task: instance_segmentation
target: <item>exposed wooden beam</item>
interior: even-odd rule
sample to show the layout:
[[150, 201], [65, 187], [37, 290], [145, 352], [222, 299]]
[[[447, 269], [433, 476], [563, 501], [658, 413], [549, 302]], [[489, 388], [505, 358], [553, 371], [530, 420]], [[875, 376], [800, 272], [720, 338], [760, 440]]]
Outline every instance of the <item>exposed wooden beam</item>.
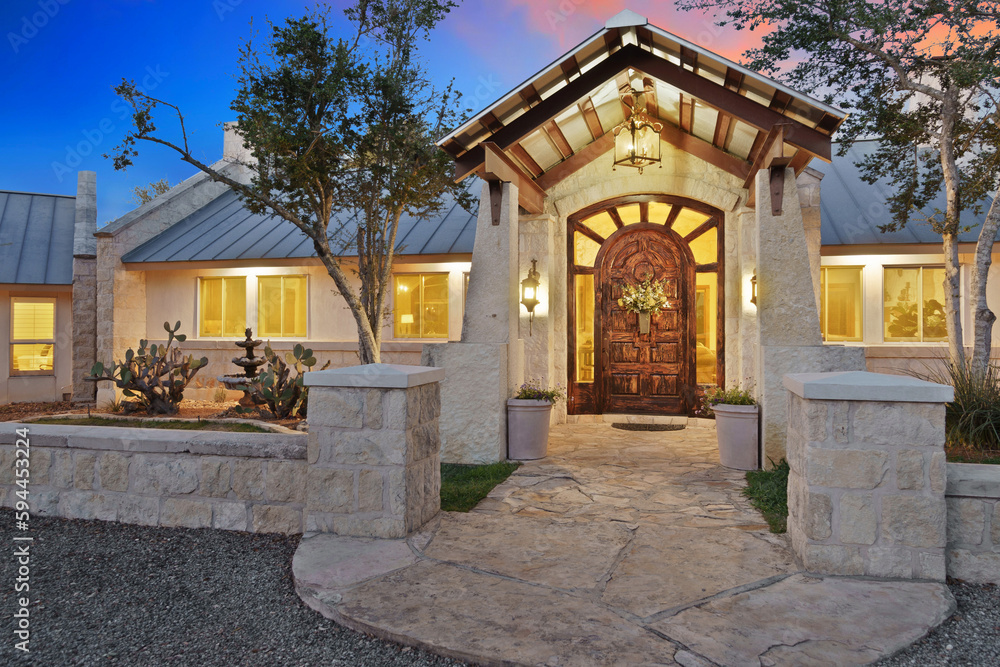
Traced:
[[[504, 149], [520, 141], [532, 131], [571, 106], [580, 102], [606, 81], [614, 79], [618, 73], [631, 67], [655, 78], [662, 80], [699, 99], [708, 106], [729, 113], [760, 130], [768, 131], [774, 124], [790, 122], [792, 126], [786, 136], [787, 142], [827, 161], [831, 159], [830, 137], [797, 121], [792, 120], [771, 109], [670, 62], [634, 46], [628, 44], [534, 107], [512, 121], [492, 136], [491, 140]], [[477, 145], [456, 160], [456, 180], [460, 180], [478, 169], [483, 162], [483, 151]]]
[[693, 126], [693, 122], [694, 100], [690, 96], [686, 96], [681, 92], [679, 104], [679, 121], [681, 130], [690, 134]]
[[529, 109], [534, 107], [541, 103], [542, 99], [533, 84], [529, 84], [519, 92], [520, 97], [527, 103]]
[[652, 117], [656, 118], [660, 117], [656, 90], [654, 81], [649, 77], [643, 77], [643, 83], [647, 106], [647, 111]]
[[572, 148], [562, 131], [554, 120], [549, 120], [543, 127], [547, 135], [551, 140], [555, 148], [561, 155], [563, 159], [570, 157], [573, 152]]
[[454, 157], [461, 155], [466, 149], [458, 141], [452, 138], [441, 145], [441, 148]]
[[736, 92], [738, 92], [745, 78], [744, 74], [730, 67], [727, 67], [724, 85], [726, 89]]
[[587, 97], [579, 106], [584, 117], [585, 122], [592, 136], [595, 140], [601, 137], [604, 133], [600, 120], [596, 112], [596, 109], [591, 98]]
[[698, 53], [687, 46], [681, 45], [680, 50], [680, 57], [682, 66], [691, 67], [692, 70], [697, 70], [698, 64]]
[[680, 129], [668, 123], [664, 123], [660, 135], [663, 140], [739, 178], [746, 178], [749, 172], [750, 165], [739, 158], [730, 154], [695, 136], [684, 132]]
[[713, 145], [721, 149], [726, 145], [732, 118], [729, 114], [719, 111], [717, 117], [717, 121], [715, 130], [713, 134]]
[[796, 176], [800, 175], [805, 169], [807, 167], [813, 156], [802, 150], [796, 152], [788, 166], [795, 171]]
[[772, 100], [769, 106], [772, 110], [778, 111], [779, 113], [783, 113], [787, 108], [792, 99], [791, 95], [780, 90], [775, 90]]
[[649, 222], [649, 202], [640, 202], [640, 222]]
[[518, 166], [495, 144], [491, 142], [484, 142], [479, 145], [483, 147], [485, 157], [482, 177], [489, 182], [508, 182], [517, 185], [519, 197], [519, 205], [531, 213], [541, 213], [544, 209], [545, 192], [534, 183], [530, 176]]
[[560, 65], [567, 83], [570, 83], [581, 76], [581, 72], [575, 56], [570, 56], [567, 60], [563, 61]]
[[608, 132], [586, 146], [567, 159], [551, 168], [544, 174], [538, 177], [535, 182], [542, 190], [547, 190], [556, 184], [585, 166], [611, 149], [614, 145], [614, 136], [612, 132]]
[[744, 188], [752, 189], [757, 173], [762, 169], [774, 165], [776, 159], [783, 159], [782, 153], [785, 134], [787, 126], [783, 124], [778, 124], [768, 132], [754, 160], [749, 173], [744, 182]]
[[606, 47], [609, 55], [612, 55], [615, 51], [623, 46], [621, 38], [621, 29], [617, 28], [608, 31], [604, 36], [605, 47]]
[[504, 127], [500, 121], [492, 111], [488, 111], [479, 118], [480, 124], [491, 133], [495, 133]]
[[817, 129], [825, 134], [832, 135], [834, 131], [838, 128], [843, 119], [837, 117], [831, 114], [826, 113], [818, 124]]
[[616, 208], [612, 207], [607, 210], [607, 212], [618, 229], [623, 228], [624, 224]]
[[521, 144], [515, 144], [508, 149], [515, 158], [522, 163], [529, 173], [532, 180], [539, 175], [545, 170], [531, 157]]

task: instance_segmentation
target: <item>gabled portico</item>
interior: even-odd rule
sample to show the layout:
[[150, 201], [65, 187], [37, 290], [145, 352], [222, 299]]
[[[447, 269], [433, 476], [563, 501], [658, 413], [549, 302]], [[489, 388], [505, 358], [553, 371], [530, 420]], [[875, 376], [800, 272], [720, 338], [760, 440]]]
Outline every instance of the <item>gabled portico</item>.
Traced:
[[[812, 159], [831, 160], [831, 137], [845, 114], [649, 24], [645, 18], [627, 10], [610, 20], [605, 28], [519, 86], [438, 143], [455, 158], [457, 180], [477, 173], [484, 180], [462, 340], [433, 353], [435, 363], [451, 370], [443, 389], [444, 414], [449, 414], [448, 393], [466, 399], [487, 376], [452, 370], [468, 344], [492, 344], [488, 400], [475, 402], [478, 419], [492, 414], [488, 437], [441, 422], [445, 460], [501, 459], [506, 451], [503, 401], [525, 377], [568, 387], [569, 400], [554, 418], [599, 413], [689, 414], [707, 385], [753, 385], [762, 405], [764, 454], [776, 460], [784, 454], [785, 398], [780, 378], [787, 372], [864, 369], [863, 351], [822, 345], [818, 318], [818, 177], [807, 167]], [[659, 132], [659, 162], [640, 169], [615, 164], [616, 129], [641, 105]], [[623, 286], [647, 279], [664, 282], [669, 306], [651, 317], [650, 333], [640, 332], [636, 316], [617, 305]], [[534, 261], [542, 278], [530, 333], [527, 311], [517, 306], [518, 284]], [[467, 445], [469, 438], [489, 437], [490, 444]], [[752, 303], [751, 280], [756, 276], [757, 294]]]

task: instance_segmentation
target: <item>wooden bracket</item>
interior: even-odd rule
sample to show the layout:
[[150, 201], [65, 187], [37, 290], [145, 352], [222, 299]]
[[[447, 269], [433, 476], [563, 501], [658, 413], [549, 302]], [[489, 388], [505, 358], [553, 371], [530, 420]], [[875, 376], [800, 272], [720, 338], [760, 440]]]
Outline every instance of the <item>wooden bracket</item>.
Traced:
[[771, 161], [769, 168], [769, 187], [771, 198], [771, 211], [773, 216], [778, 216], [782, 214], [785, 169], [790, 160], [786, 158], [776, 158]]
[[491, 220], [493, 226], [499, 226], [501, 217], [503, 183], [500, 181], [488, 180], [490, 198]]

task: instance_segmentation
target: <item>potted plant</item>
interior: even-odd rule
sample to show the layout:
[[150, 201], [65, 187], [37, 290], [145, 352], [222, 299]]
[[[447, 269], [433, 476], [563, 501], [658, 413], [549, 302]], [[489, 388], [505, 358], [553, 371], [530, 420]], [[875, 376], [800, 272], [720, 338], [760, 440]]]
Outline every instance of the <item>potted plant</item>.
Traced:
[[521, 386], [517, 394], [507, 401], [508, 429], [508, 458], [518, 460], [538, 459], [546, 457], [551, 410], [555, 402], [564, 395], [561, 388], [543, 389], [537, 381], [530, 380]]
[[664, 290], [664, 281], [654, 281], [650, 278], [646, 278], [643, 282], [636, 284], [626, 284], [622, 286], [622, 295], [618, 302], [619, 306], [630, 312], [637, 313], [640, 333], [648, 335], [650, 328], [650, 315], [658, 312], [669, 305]]
[[735, 386], [728, 389], [715, 388], [706, 392], [705, 403], [707, 411], [715, 416], [720, 459], [723, 466], [741, 470], [754, 470], [759, 468], [758, 443], [758, 433], [759, 407], [752, 394], [752, 389], [742, 389]]

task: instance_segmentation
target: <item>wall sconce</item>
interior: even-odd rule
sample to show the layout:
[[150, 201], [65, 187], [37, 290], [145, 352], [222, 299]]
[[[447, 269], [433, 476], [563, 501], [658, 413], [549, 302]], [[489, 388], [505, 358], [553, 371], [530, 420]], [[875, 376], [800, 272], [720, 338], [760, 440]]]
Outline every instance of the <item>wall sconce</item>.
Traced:
[[750, 281], [751, 283], [751, 297], [750, 301], [753, 305], [757, 306], [757, 277], [755, 271]]
[[521, 299], [520, 303], [525, 306], [529, 314], [529, 337], [531, 334], [531, 327], [533, 319], [533, 313], [535, 308], [538, 304], [537, 291], [540, 275], [536, 269], [537, 259], [531, 259], [532, 266], [529, 270], [526, 278], [521, 281]]

